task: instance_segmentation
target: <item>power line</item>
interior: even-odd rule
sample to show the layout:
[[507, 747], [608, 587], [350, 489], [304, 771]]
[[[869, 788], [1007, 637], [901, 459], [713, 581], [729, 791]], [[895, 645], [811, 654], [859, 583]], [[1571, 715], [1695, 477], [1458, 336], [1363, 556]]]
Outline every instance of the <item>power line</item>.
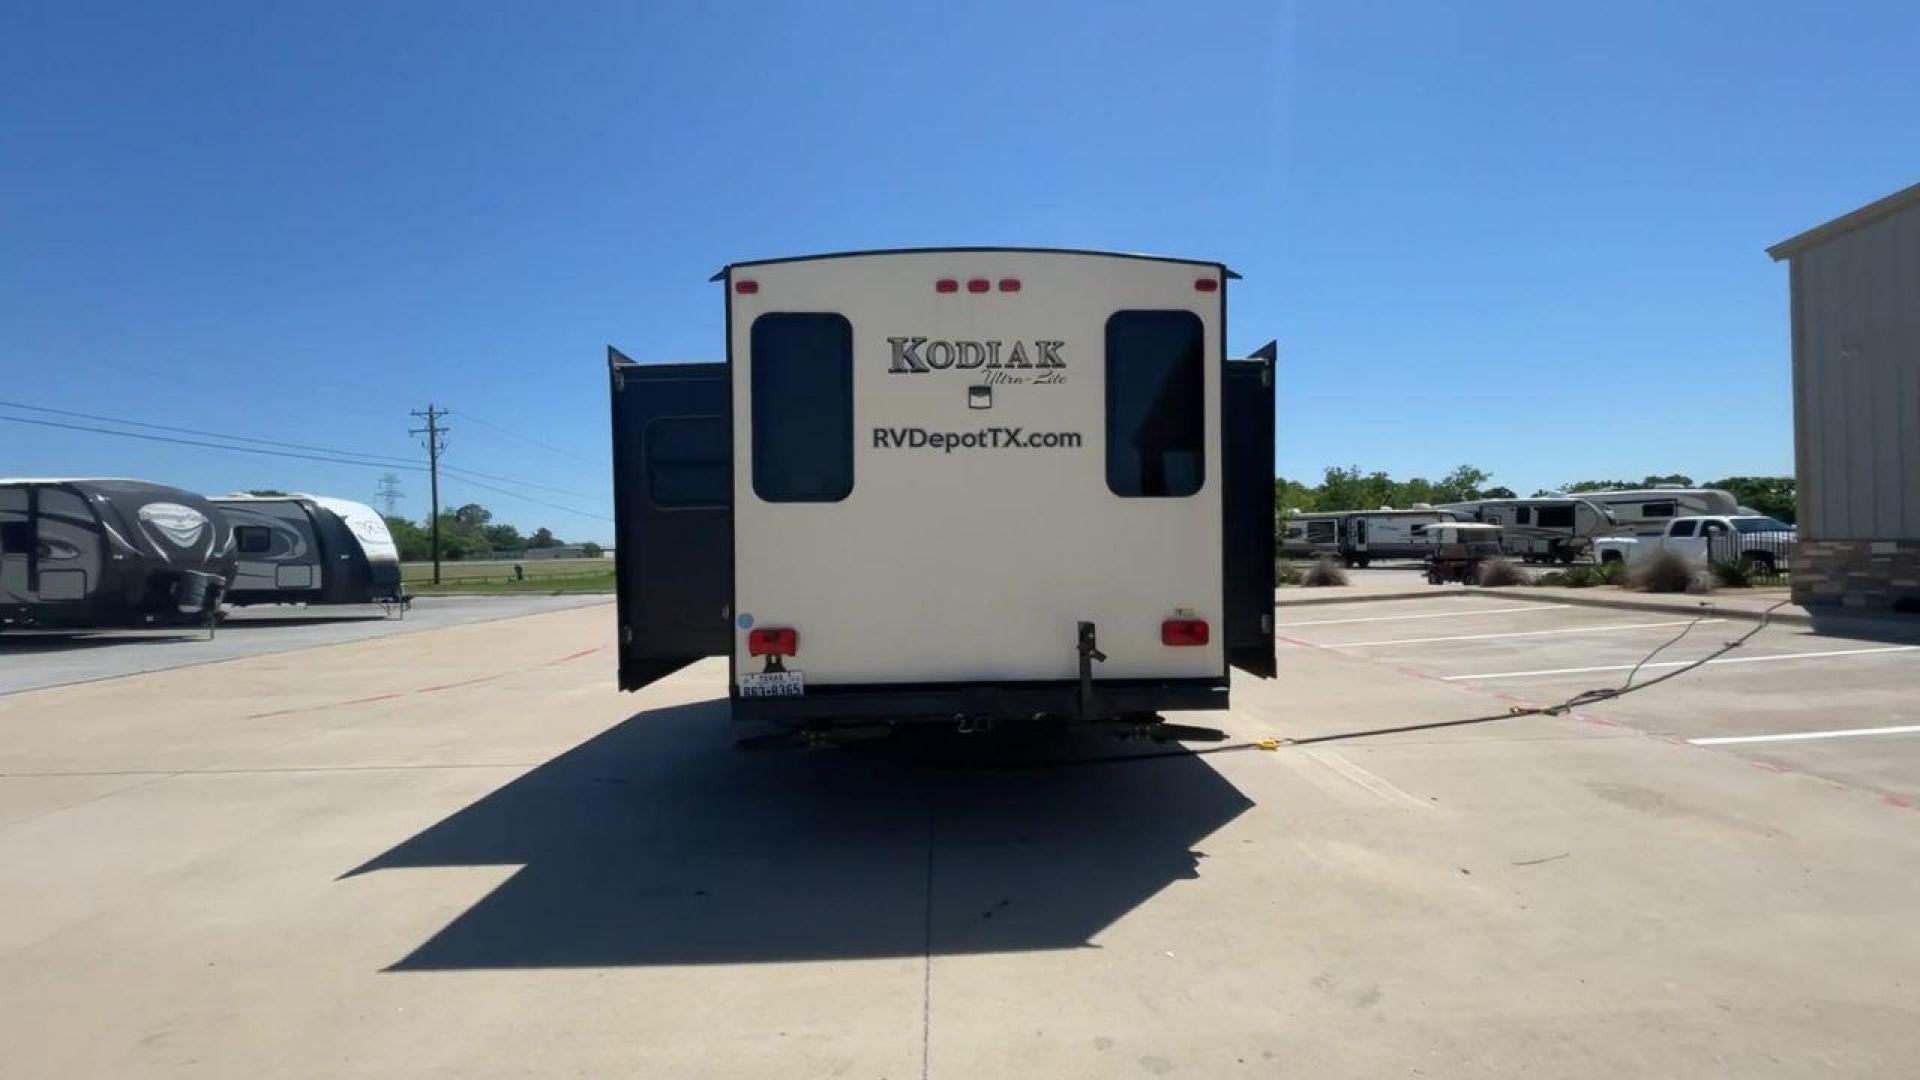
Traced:
[[610, 516], [582, 510], [546, 501], [496, 487], [463, 477], [451, 477], [462, 483], [509, 496], [554, 510], [609, 522], [615, 521]]
[[[374, 467], [380, 463], [286, 451], [232, 445], [133, 432], [21, 417], [0, 415], [0, 421], [109, 435], [126, 438], [239, 452], [362, 467]], [[406, 469], [418, 472], [429, 471], [423, 465], [395, 464], [381, 467]]]
[[85, 419], [131, 427], [136, 427], [267, 446], [365, 458], [415, 467], [410, 459], [275, 440], [232, 435], [196, 429], [129, 420], [95, 414], [46, 407], [11, 401], [0, 400], [0, 406], [42, 413]]
[[441, 464], [441, 471], [451, 476], [467, 478], [476, 477], [497, 482], [569, 497], [582, 498], [593, 498], [594, 496], [581, 492], [555, 488], [548, 486], [487, 473], [462, 467], [458, 468]]
[[[417, 472], [429, 471], [413, 459], [253, 437], [232, 435], [199, 429], [143, 422], [102, 415], [1, 400], [0, 406], [62, 416], [74, 417], [129, 427], [135, 427], [283, 449], [273, 451], [139, 435], [135, 433], [33, 420], [17, 417], [0, 417], [21, 422], [136, 438], [252, 453], [271, 453], [276, 456], [387, 468], [397, 467]], [[442, 466], [450, 475], [462, 472], [488, 480], [576, 498], [594, 498], [588, 494], [549, 486], [472, 469], [457, 470]], [[364, 460], [345, 461], [337, 457], [312, 457], [311, 454], [334, 455]], [[449, 415], [443, 410], [438, 410], [439, 417]]]
[[463, 420], [479, 425], [507, 438], [583, 463], [596, 466], [604, 465], [604, 461], [597, 461], [572, 452], [517, 433], [463, 410], [457, 413]]
[[[113, 436], [130, 439], [359, 467], [370, 467], [376, 463], [292, 451], [232, 445], [189, 439], [23, 417], [0, 415], [0, 421]], [[449, 470], [450, 476], [470, 485], [551, 509], [605, 521], [613, 521], [608, 516], [576, 509], [499, 487], [462, 475], [455, 475]], [[431, 472], [430, 467], [414, 464], [398, 464], [385, 467], [403, 469], [414, 472]]]

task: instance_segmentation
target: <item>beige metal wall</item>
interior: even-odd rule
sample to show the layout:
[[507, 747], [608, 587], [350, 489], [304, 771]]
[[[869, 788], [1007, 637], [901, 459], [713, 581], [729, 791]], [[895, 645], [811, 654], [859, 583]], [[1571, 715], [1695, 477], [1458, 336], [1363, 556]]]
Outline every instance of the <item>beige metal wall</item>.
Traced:
[[1888, 540], [1920, 538], [1920, 202], [1794, 255], [1791, 262], [1796, 437], [1802, 538], [1816, 540]]

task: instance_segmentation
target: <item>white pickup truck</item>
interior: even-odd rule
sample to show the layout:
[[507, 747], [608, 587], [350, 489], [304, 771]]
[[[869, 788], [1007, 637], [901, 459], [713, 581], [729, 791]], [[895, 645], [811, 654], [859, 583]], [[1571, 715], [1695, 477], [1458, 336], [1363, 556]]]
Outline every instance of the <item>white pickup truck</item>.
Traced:
[[1793, 526], [1763, 515], [1707, 515], [1677, 517], [1669, 521], [1662, 534], [1652, 537], [1617, 536], [1596, 538], [1593, 542], [1594, 558], [1603, 563], [1617, 561], [1635, 562], [1658, 550], [1676, 551], [1691, 562], [1702, 565], [1746, 559], [1765, 575], [1787, 568], [1796, 533]]

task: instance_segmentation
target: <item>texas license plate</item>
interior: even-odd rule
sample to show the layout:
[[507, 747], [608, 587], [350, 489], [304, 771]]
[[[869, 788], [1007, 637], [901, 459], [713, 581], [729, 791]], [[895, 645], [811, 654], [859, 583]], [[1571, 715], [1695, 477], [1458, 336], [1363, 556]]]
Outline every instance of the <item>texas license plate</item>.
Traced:
[[795, 670], [769, 672], [743, 673], [740, 677], [739, 694], [743, 697], [794, 697], [804, 695], [804, 682], [802, 672]]

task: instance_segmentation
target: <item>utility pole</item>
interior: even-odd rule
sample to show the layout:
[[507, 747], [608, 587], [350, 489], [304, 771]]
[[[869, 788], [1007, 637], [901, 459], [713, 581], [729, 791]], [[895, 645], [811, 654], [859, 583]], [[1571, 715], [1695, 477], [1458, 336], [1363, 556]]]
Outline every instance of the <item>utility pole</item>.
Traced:
[[448, 430], [439, 423], [446, 413], [430, 403], [425, 410], [413, 410], [409, 415], [425, 418], [426, 427], [410, 430], [410, 434], [425, 436], [424, 445], [429, 454], [431, 516], [430, 523], [433, 570], [433, 584], [439, 585], [441, 581], [440, 515], [438, 497], [438, 459], [444, 448], [444, 436]]
[[380, 478], [376, 499], [382, 503], [385, 517], [397, 516], [397, 504], [405, 497], [401, 494], [399, 477], [390, 471]]

